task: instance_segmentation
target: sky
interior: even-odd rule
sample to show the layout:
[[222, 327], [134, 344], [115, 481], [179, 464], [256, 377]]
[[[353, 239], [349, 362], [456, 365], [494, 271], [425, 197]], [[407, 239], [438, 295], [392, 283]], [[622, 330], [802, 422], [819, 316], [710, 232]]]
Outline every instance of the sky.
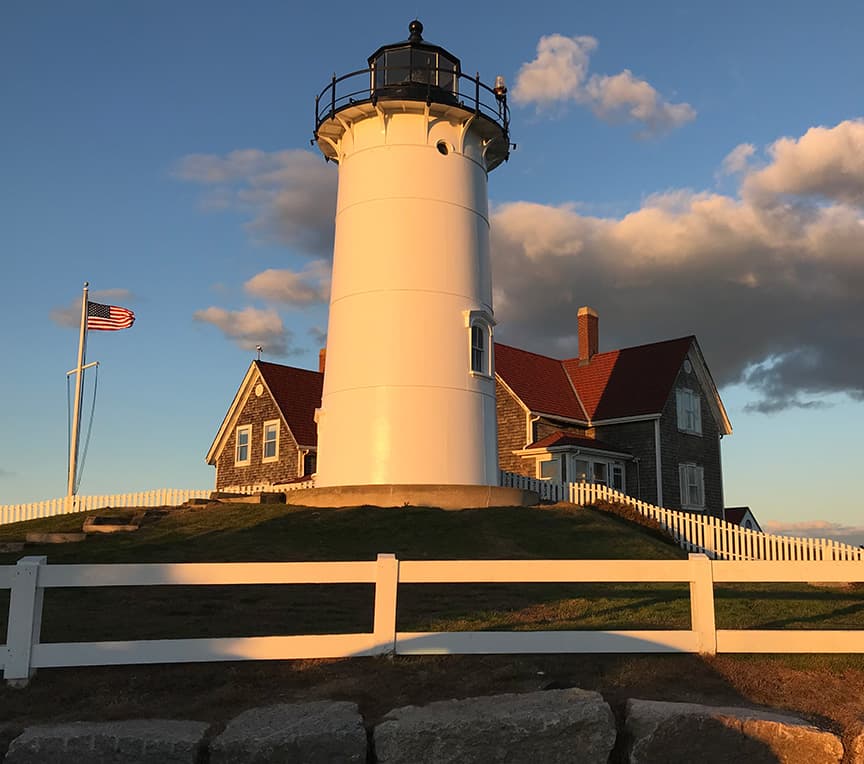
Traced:
[[314, 98], [332, 76], [360, 69], [378, 46], [404, 39], [415, 13], [424, 24], [424, 38], [447, 48], [490, 85], [499, 73], [508, 81], [514, 152], [489, 180], [497, 340], [562, 358], [576, 355], [576, 311], [588, 304], [600, 314], [600, 351], [696, 334], [735, 430], [723, 443], [726, 504], [750, 506], [764, 527], [864, 543], [864, 514], [858, 477], [864, 409], [864, 124], [860, 95], [864, 6], [855, 2], [676, 2], [530, 3], [509, 8], [466, 2], [455, 17], [450, 6], [377, 2], [302, 4], [279, 2], [55, 2], [7, 0], [0, 7], [0, 257], [5, 295], [0, 303], [0, 338], [5, 348], [0, 396], [0, 504], [43, 500], [65, 494], [68, 427], [66, 374], [77, 362], [76, 306], [84, 280], [91, 283], [91, 299], [133, 309], [138, 321], [126, 332], [90, 332], [87, 361], [100, 361], [98, 377], [88, 373], [85, 414], [99, 385], [79, 493], [92, 494], [214, 485], [214, 471], [203, 459], [259, 343], [267, 360], [314, 369], [325, 336], [337, 174], [311, 146]]

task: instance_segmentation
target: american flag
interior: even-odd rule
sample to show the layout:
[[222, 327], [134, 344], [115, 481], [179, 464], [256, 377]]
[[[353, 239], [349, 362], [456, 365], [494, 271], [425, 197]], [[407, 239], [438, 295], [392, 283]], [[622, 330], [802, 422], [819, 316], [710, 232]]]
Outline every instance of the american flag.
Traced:
[[135, 317], [133, 312], [123, 307], [111, 306], [94, 302], [88, 302], [87, 311], [87, 330], [104, 330], [108, 331], [126, 329], [133, 325]]

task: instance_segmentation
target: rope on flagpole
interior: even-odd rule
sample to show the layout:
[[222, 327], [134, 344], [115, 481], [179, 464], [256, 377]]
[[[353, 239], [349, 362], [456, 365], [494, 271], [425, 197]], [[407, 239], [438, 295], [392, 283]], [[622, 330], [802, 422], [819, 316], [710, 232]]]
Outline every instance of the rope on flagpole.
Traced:
[[95, 368], [95, 373], [92, 398], [89, 419], [84, 445], [82, 452], [75, 483], [75, 488], [76, 494], [80, 484], [83, 473], [88, 451], [95, 411], [96, 394], [98, 385], [98, 379], [99, 365], [97, 361]]

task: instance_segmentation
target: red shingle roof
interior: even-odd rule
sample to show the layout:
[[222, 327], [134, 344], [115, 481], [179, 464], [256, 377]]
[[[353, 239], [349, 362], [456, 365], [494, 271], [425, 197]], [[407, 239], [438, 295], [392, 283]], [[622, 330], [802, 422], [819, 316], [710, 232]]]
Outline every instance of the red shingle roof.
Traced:
[[286, 422], [298, 444], [302, 446], [317, 446], [317, 426], [314, 420], [314, 410], [321, 406], [323, 383], [323, 373], [261, 361], [255, 361], [259, 372], [269, 388]]
[[561, 361], [498, 343], [495, 344], [495, 363], [496, 371], [507, 385], [531, 411], [553, 414], [580, 421], [586, 421], [587, 417], [575, 393]]
[[559, 447], [568, 446], [589, 449], [613, 452], [614, 453], [630, 455], [629, 452], [624, 451], [620, 448], [591, 438], [571, 435], [558, 431], [527, 446], [526, 449]]
[[506, 384], [531, 411], [585, 421], [596, 421], [660, 413], [669, 396], [678, 372], [695, 337], [690, 336], [597, 354], [585, 365], [577, 358], [562, 361], [500, 344], [495, 345], [496, 370]]
[[582, 365], [578, 358], [563, 360], [563, 365], [577, 391], [592, 421], [660, 413], [669, 396], [680, 368], [695, 337], [689, 336], [676, 339], [632, 347], [598, 354], [592, 357], [589, 363]]

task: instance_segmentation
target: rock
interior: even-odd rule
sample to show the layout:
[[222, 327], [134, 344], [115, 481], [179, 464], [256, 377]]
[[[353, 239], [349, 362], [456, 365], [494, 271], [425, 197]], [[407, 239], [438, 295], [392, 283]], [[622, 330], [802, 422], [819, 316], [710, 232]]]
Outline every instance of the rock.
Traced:
[[11, 743], [5, 760], [6, 764], [131, 764], [194, 764], [198, 759], [208, 725], [202, 722], [161, 720], [132, 720], [103, 723], [79, 722], [55, 725], [42, 725], [29, 727]]
[[574, 688], [522, 694], [508, 694], [459, 700], [435, 702], [423, 707], [408, 706], [390, 711], [374, 731], [374, 744], [379, 764], [434, 762], [438, 764], [449, 762], [492, 764], [496, 762], [543, 764], [562, 762], [606, 763], [616, 738], [615, 722], [611, 710], [599, 694]]
[[862, 724], [857, 733], [853, 735], [849, 744], [848, 757], [848, 764], [864, 764], [864, 724]]
[[726, 764], [733, 761], [745, 761], [751, 764], [836, 764], [843, 759], [843, 746], [838, 737], [815, 727], [807, 721], [797, 717], [754, 709], [631, 699], [627, 701], [625, 726], [630, 742], [630, 764], [645, 764], [662, 761], [666, 764], [698, 762], [702, 764]]
[[25, 538], [27, 544], [33, 544], [74, 543], [84, 541], [87, 537], [85, 533], [69, 532], [27, 532]]
[[210, 764], [242, 762], [246, 764], [265, 764], [271, 762], [306, 764], [364, 764], [367, 759], [367, 739], [363, 721], [356, 704], [348, 702], [318, 701], [298, 704], [283, 704], [250, 709], [231, 720], [222, 734], [216, 737], [210, 745]]

